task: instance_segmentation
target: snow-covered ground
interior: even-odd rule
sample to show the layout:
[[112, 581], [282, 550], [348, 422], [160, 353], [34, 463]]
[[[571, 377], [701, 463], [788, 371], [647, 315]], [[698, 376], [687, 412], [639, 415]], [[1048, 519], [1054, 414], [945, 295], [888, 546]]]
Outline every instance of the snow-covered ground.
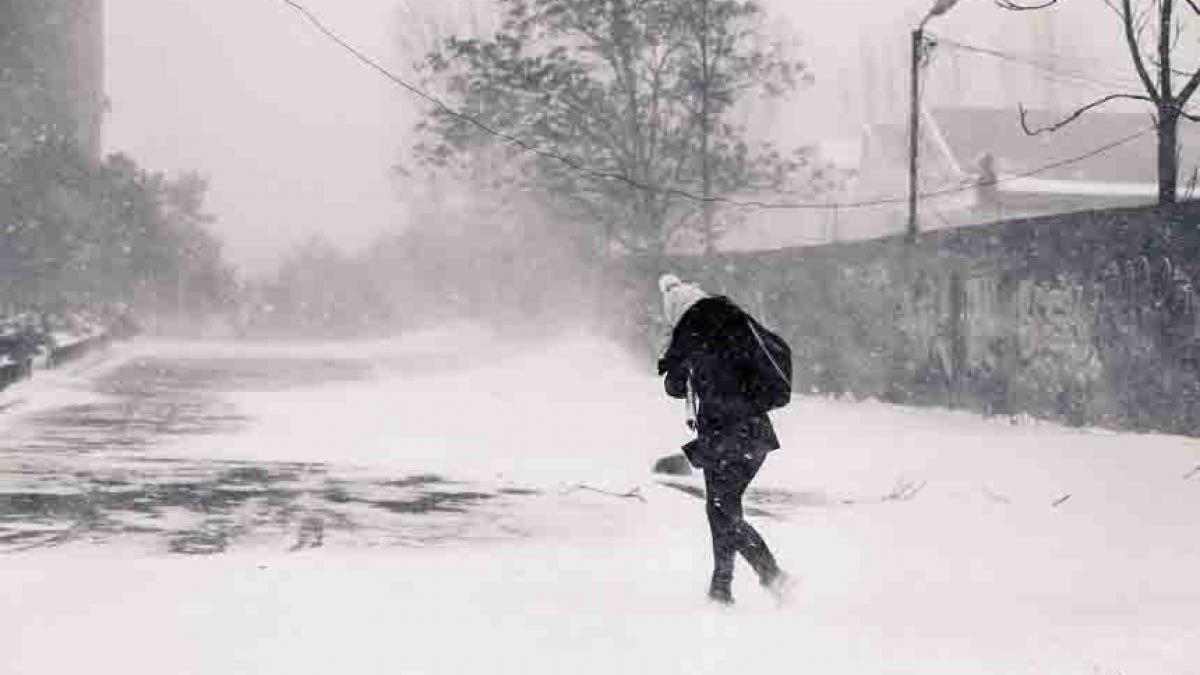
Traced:
[[114, 363], [109, 357], [108, 350], [99, 350], [53, 370], [46, 368], [44, 355], [34, 359], [35, 377], [15, 383], [0, 391], [0, 435], [19, 415], [28, 415], [42, 410], [95, 400], [96, 396], [87, 391], [86, 383], [81, 380]]
[[[176, 440], [158, 452], [181, 458], [337, 463], [382, 475], [434, 474], [462, 481], [516, 486], [542, 495], [513, 506], [503, 517], [523, 537], [410, 546], [357, 545], [352, 539], [294, 553], [250, 547], [215, 556], [182, 556], [82, 543], [0, 557], [0, 673], [120, 672], [125, 673], [793, 673], [1200, 673], [1200, 471], [1200, 445], [1191, 439], [1120, 434], [885, 405], [804, 398], [774, 416], [785, 447], [770, 458], [757, 482], [755, 523], [801, 584], [792, 604], [776, 607], [741, 566], [735, 608], [717, 609], [704, 602], [710, 549], [701, 501], [649, 474], [650, 463], [686, 440], [679, 403], [665, 398], [648, 368], [608, 345], [582, 336], [501, 358], [483, 335], [462, 331], [354, 349], [376, 363], [372, 379], [278, 391], [241, 391], [231, 399], [255, 423], [241, 432]], [[144, 344], [131, 348], [138, 354], [235, 354], [245, 357], [323, 358], [346, 349]], [[423, 361], [440, 367], [413, 371]]]

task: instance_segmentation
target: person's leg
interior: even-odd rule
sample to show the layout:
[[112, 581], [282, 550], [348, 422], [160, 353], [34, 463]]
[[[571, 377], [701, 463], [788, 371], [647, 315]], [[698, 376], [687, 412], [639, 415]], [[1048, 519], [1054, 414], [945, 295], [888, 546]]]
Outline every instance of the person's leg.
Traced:
[[706, 492], [706, 510], [711, 532], [714, 563], [709, 593], [711, 599], [722, 602], [732, 602], [731, 587], [735, 558], [737, 550], [736, 527], [737, 520], [740, 516], [740, 503], [730, 499], [730, 477], [724, 466], [715, 466], [704, 469]]
[[755, 529], [744, 520], [742, 498], [747, 487], [763, 462], [763, 456], [759, 455], [749, 459], [741, 458], [722, 461], [714, 467], [705, 470], [706, 493], [706, 506], [713, 543], [714, 566], [709, 595], [715, 599], [726, 601], [730, 598], [735, 559], [738, 552], [749, 562], [764, 585], [772, 583], [779, 574], [779, 568], [766, 543]]
[[778, 576], [780, 571], [777, 563], [767, 544], [755, 528], [745, 521], [741, 501], [746, 490], [761, 467], [765, 459], [765, 455], [759, 454], [750, 458], [740, 457], [733, 463], [736, 474], [736, 493], [730, 496], [736, 501], [737, 518], [734, 528], [736, 548], [751, 566], [763, 584], [769, 584]]

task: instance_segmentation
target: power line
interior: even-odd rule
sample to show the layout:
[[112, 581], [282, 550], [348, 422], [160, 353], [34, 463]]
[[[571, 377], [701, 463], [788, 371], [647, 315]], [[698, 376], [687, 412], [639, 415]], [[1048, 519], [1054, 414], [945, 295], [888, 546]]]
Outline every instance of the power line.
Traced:
[[1114, 77], [1110, 79], [1101, 79], [1089, 73], [1078, 71], [1060, 69], [1037, 59], [1031, 55], [1009, 52], [993, 48], [974, 46], [939, 36], [931, 36], [939, 44], [943, 44], [954, 49], [999, 59], [1045, 72], [1049, 75], [1064, 79], [1104, 86], [1127, 86], [1136, 83], [1131, 79]]
[[[1032, 177], [1054, 169], [1084, 161], [1132, 141], [1156, 129], [1151, 126], [1096, 148], [1084, 154], [1055, 161], [1027, 171], [998, 178], [991, 181], [973, 180], [957, 186], [919, 193], [917, 197], [924, 199], [942, 197], [974, 189], [981, 186], [1002, 184], [1014, 180]], [[851, 202], [825, 204], [828, 208], [856, 208], [907, 203], [908, 196]], [[762, 208], [819, 208], [824, 205], [813, 204], [775, 204], [752, 201], [748, 202], [740, 201], [735, 205]]]
[[1061, 79], [1106, 87], [1124, 87], [1134, 85], [1133, 80], [1099, 79], [1090, 75], [1073, 71], [1065, 71], [1027, 57], [995, 49], [970, 45], [939, 36], [932, 36], [936, 42], [958, 50], [990, 57], [1035, 69]]
[[309, 10], [293, 0], [279, 0], [305, 17], [316, 29], [354, 56], [357, 60], [378, 72], [394, 83], [432, 104], [442, 113], [470, 123], [487, 133], [508, 141], [528, 151], [559, 160], [573, 166], [577, 166], [572, 160], [543, 151], [520, 139], [493, 128], [474, 117], [455, 110], [437, 98], [403, 79], [346, 41], [338, 35]]
[[1098, 79], [1092, 76], [1084, 74], [1078, 71], [1064, 71], [1035, 60], [1030, 57], [988, 48], [973, 46], [937, 36], [930, 36], [936, 40], [954, 49], [992, 57], [1043, 71], [1049, 75], [1048, 79], [1078, 83], [1089, 84], [1109, 90], [1126, 88], [1141, 91], [1142, 83], [1130, 78], [1122, 78], [1111, 71], [1112, 79]]
[[[560, 163], [577, 172], [601, 180], [621, 182], [633, 188], [670, 197], [679, 197], [702, 203], [706, 202], [741, 208], [750, 208], [764, 210], [829, 210], [872, 207], [907, 203], [908, 197], [892, 197], [845, 202], [805, 202], [740, 200], [723, 197], [706, 197], [676, 188], [667, 188], [646, 183], [621, 174], [587, 167], [574, 159], [553, 151], [546, 150], [520, 138], [494, 128], [474, 116], [456, 110], [433, 95], [408, 82], [342, 38], [307, 8], [295, 0], [277, 0], [300, 14], [322, 34], [348, 52], [358, 61], [379, 73], [395, 84], [432, 104], [439, 113], [464, 121], [486, 133], [506, 141], [529, 153]], [[996, 184], [1015, 179], [1030, 177], [1049, 170], [1088, 159], [1131, 141], [1153, 129], [1150, 127], [1102, 146], [1082, 155], [1057, 161], [1023, 173], [996, 179], [988, 184]], [[917, 194], [920, 199], [936, 198], [971, 190], [981, 185], [983, 181], [971, 181], [962, 185]]]
[[1134, 133], [1095, 149], [1077, 157], [1056, 161], [1033, 170], [999, 179], [995, 182], [999, 183], [1008, 180], [1031, 177], [1038, 174], [1082, 161], [1101, 154], [1158, 129], [1153, 125]]

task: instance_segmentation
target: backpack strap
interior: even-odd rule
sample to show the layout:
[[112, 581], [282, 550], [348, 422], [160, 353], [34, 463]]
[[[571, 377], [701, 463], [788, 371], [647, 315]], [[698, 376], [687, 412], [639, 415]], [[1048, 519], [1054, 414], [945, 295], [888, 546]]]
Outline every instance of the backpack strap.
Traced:
[[685, 403], [688, 421], [691, 428], [695, 429], [698, 424], [699, 404], [699, 400], [696, 395], [692, 380], [692, 369], [689, 367], [687, 379], [687, 390]]
[[747, 323], [759, 346], [770, 362], [781, 379], [790, 389], [792, 384], [772, 355], [770, 351], [766, 346], [761, 336], [756, 328], [752, 319], [747, 316]]

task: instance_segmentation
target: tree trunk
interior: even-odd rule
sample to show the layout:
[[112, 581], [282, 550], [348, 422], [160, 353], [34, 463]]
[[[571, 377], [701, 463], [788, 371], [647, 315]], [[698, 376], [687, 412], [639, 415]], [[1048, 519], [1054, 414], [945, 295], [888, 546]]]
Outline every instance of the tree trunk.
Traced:
[[1158, 203], [1162, 205], [1175, 204], [1177, 195], [1178, 161], [1177, 132], [1179, 115], [1172, 111], [1160, 111], [1158, 129], [1158, 146], [1157, 159], [1158, 181]]
[[[635, 71], [634, 34], [630, 9], [627, 0], [614, 0], [611, 9], [611, 38], [618, 70], [615, 74], [624, 87], [627, 142], [630, 154], [629, 178], [639, 182], [653, 182], [653, 177], [645, 161], [646, 156], [639, 100], [638, 79]], [[653, 239], [658, 231], [653, 216], [653, 196], [646, 190], [633, 188], [631, 194], [635, 217], [638, 222], [638, 238], [647, 241]]]
[[1171, 49], [1172, 45], [1171, 22], [1173, 15], [1173, 0], [1161, 0], [1159, 10], [1158, 67], [1159, 71], [1158, 142], [1157, 162], [1158, 170], [1158, 204], [1163, 205], [1176, 203], [1177, 163], [1177, 127], [1179, 116], [1178, 112], [1183, 107], [1176, 105], [1172, 90]]
[[701, 144], [701, 172], [702, 182], [703, 252], [705, 256], [711, 258], [716, 250], [716, 235], [712, 201], [712, 187], [710, 157], [710, 91], [712, 75], [710, 66], [709, 47], [709, 25], [708, 0], [701, 0], [700, 50], [701, 64], [701, 117], [700, 122]]

